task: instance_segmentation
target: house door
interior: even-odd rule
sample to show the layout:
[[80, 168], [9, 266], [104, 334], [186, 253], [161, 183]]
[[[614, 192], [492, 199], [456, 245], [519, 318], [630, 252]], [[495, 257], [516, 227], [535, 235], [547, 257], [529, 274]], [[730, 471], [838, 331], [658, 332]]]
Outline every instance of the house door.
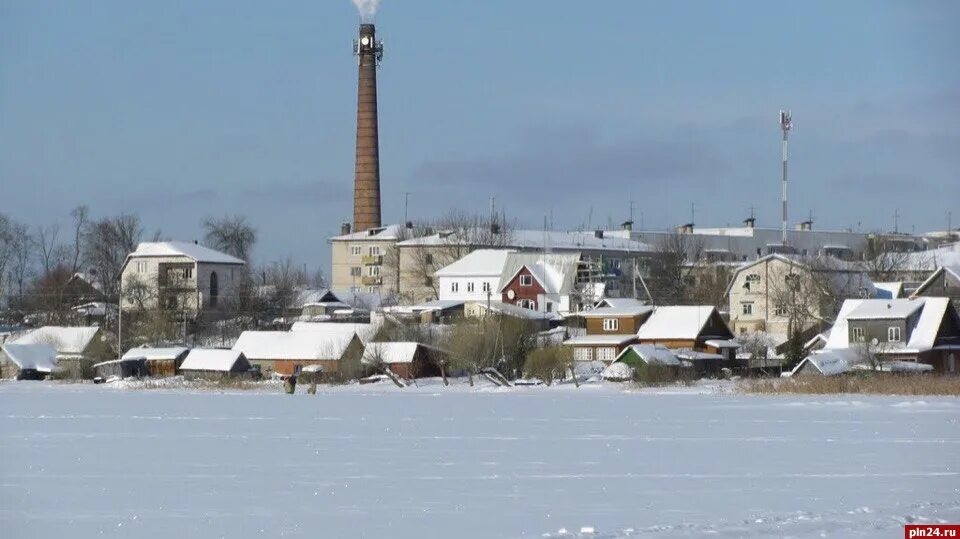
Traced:
[[955, 354], [951, 352], [948, 356], [947, 361], [947, 372], [952, 374], [956, 374], [956, 359]]
[[210, 273], [209, 290], [209, 299], [211, 308], [217, 306], [219, 290], [217, 273], [215, 271]]

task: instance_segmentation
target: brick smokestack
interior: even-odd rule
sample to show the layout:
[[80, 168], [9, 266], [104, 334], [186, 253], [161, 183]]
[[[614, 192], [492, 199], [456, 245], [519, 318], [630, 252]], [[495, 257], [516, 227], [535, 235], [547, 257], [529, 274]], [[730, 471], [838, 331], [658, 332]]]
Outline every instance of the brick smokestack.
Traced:
[[383, 54], [383, 44], [376, 40], [374, 24], [360, 24], [359, 38], [354, 47], [355, 53], [358, 57], [358, 87], [357, 122], [354, 199], [354, 231], [361, 231], [381, 226], [380, 172], [379, 159], [377, 95], [376, 71]]

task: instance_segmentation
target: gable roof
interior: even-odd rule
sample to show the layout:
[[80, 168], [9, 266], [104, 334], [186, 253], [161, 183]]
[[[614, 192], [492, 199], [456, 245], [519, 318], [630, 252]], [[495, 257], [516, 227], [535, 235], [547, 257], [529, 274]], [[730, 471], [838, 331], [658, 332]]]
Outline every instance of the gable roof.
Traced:
[[211, 371], [228, 372], [233, 371], [239, 362], [246, 362], [245, 357], [242, 352], [234, 350], [218, 349], [191, 349], [179, 370], [194, 371]]
[[643, 362], [649, 365], [654, 364], [672, 366], [680, 366], [680, 361], [672, 351], [664, 346], [652, 344], [635, 344], [627, 347], [616, 357], [615, 362], [620, 361], [631, 351], [637, 355]]
[[355, 333], [363, 343], [371, 340], [379, 328], [377, 325], [370, 323], [347, 323], [325, 322], [295, 322], [291, 327], [291, 332], [311, 332], [333, 341], [348, 343], [352, 338]]
[[515, 251], [503, 249], [478, 249], [473, 251], [456, 261], [436, 271], [436, 277], [473, 277], [494, 276], [499, 277], [502, 272], [508, 256]]
[[421, 347], [436, 350], [440, 350], [433, 347], [417, 342], [371, 342], [365, 348], [362, 361], [366, 363], [373, 363], [379, 360], [386, 364], [397, 364], [412, 363], [415, 357], [417, 350]]
[[51, 344], [57, 351], [58, 355], [82, 355], [90, 345], [101, 329], [97, 327], [77, 327], [43, 326], [21, 336], [12, 341], [19, 344]]
[[855, 294], [863, 286], [872, 297], [876, 295], [874, 284], [870, 279], [864, 266], [857, 262], [850, 262], [831, 256], [811, 256], [776, 254], [770, 254], [738, 266], [734, 271], [731, 279], [724, 294], [729, 295], [739, 274], [744, 272], [757, 265], [773, 261], [779, 261], [794, 267], [805, 268], [817, 273], [822, 279], [825, 273], [832, 286], [844, 293]]
[[925, 301], [908, 299], [892, 300], [875, 299], [863, 301], [847, 315], [847, 318], [853, 320], [865, 320], [872, 319], [876, 320], [889, 319], [901, 319], [909, 317], [923, 307]]
[[874, 282], [873, 284], [877, 291], [877, 298], [884, 299], [896, 299], [902, 297], [904, 283], [900, 280], [895, 282]]
[[57, 367], [56, 350], [48, 344], [27, 344], [7, 343], [1, 346], [8, 359], [15, 364], [21, 370], [35, 370], [39, 372], [51, 372]]
[[244, 331], [233, 346], [233, 350], [242, 352], [250, 360], [306, 360], [339, 359], [345, 349], [353, 339], [354, 331], [335, 332], [323, 331]]
[[645, 323], [638, 329], [637, 336], [642, 339], [661, 339], [694, 340], [698, 338], [712, 316], [716, 314], [715, 306], [666, 306], [656, 307]]
[[199, 263], [209, 263], [239, 265], [246, 265], [243, 260], [198, 244], [178, 241], [167, 241], [165, 242], [141, 242], [133, 252], [127, 255], [124, 264], [124, 268], [131, 259], [150, 257], [185, 257]]
[[814, 367], [817, 371], [826, 376], [841, 374], [850, 371], [857, 362], [858, 358], [856, 352], [850, 349], [826, 349], [814, 352], [805, 358], [791, 371], [790, 375], [792, 376], [801, 370], [804, 366], [809, 364]]
[[122, 355], [122, 359], [144, 358], [149, 361], [154, 360], [175, 360], [189, 350], [187, 347], [139, 347], [132, 348]]
[[578, 265], [580, 258], [580, 253], [509, 253], [501, 274], [500, 291], [501, 293], [525, 267], [538, 282], [547, 294], [569, 294], [573, 289]]
[[582, 311], [576, 314], [586, 318], [594, 318], [624, 316], [638, 316], [655, 310], [652, 306], [642, 304], [638, 302], [633, 304], [629, 303], [621, 303], [611, 306], [598, 307], [587, 311]]
[[955, 264], [941, 266], [931, 273], [913, 292], [911, 296], [916, 296], [922, 293], [939, 279], [941, 275], [947, 274], [960, 284], [960, 260]]
[[331, 237], [329, 241], [352, 241], [375, 240], [396, 240], [400, 238], [403, 228], [401, 224], [392, 224], [384, 226], [365, 230], [352, 232], [348, 234], [344, 234]]
[[[846, 300], [842, 306], [840, 312], [827, 340], [826, 349], [850, 349], [849, 332], [849, 320], [902, 319], [914, 314], [918, 309], [922, 309], [908, 341], [894, 351], [914, 351], [921, 352], [933, 348], [943, 319], [951, 308], [949, 298], [932, 297], [934, 298], [923, 298], [888, 300]], [[898, 316], [891, 316], [886, 313], [896, 313]]]

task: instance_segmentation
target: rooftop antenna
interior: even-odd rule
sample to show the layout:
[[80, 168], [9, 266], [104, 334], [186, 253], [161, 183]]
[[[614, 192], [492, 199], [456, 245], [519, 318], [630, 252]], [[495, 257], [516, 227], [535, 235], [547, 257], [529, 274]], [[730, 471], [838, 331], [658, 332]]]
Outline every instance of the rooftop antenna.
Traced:
[[780, 121], [780, 126], [783, 135], [782, 144], [782, 240], [782, 245], [787, 246], [787, 222], [788, 218], [787, 207], [787, 173], [788, 169], [787, 150], [788, 133], [792, 127], [792, 116], [790, 110], [781, 110], [779, 115]]
[[691, 225], [695, 225], [695, 213], [696, 207], [695, 203], [691, 203], [691, 219], [690, 221]]
[[632, 197], [629, 201], [629, 221], [633, 222], [634, 220], [634, 215], [635, 203]]
[[411, 193], [409, 191], [405, 191], [404, 194], [405, 198], [404, 207], [404, 227], [409, 222], [408, 217], [408, 215], [409, 197]]
[[899, 210], [897, 207], [895, 210], [895, 216], [894, 214], [895, 222], [894, 232], [896, 235], [899, 231]]

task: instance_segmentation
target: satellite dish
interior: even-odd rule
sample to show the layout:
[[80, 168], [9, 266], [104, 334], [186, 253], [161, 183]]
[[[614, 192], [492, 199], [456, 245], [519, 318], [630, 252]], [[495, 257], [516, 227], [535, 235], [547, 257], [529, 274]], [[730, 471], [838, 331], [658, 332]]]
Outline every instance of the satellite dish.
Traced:
[[507, 297], [509, 300], [513, 300], [514, 299], [516, 295], [513, 289], [509, 289], [507, 292]]

